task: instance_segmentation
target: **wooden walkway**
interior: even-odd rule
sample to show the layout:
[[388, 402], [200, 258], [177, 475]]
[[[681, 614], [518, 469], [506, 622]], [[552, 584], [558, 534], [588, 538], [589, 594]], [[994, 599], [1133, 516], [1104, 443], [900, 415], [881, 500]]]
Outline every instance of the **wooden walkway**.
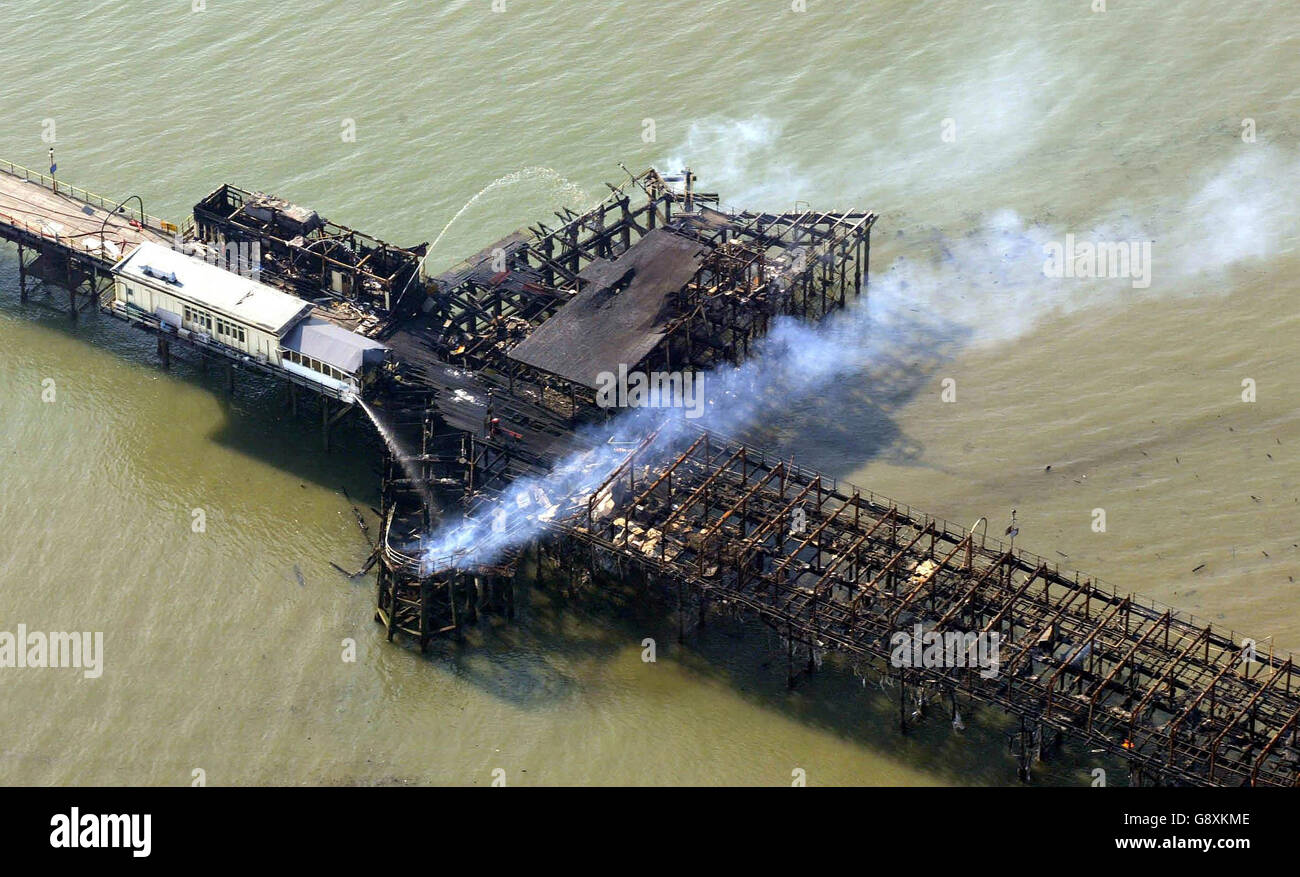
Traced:
[[0, 160], [0, 236], [20, 245], [48, 251], [56, 250], [86, 268], [107, 269], [142, 242], [151, 240], [169, 246], [180, 228], [135, 209], [138, 200], [129, 197], [121, 207], [94, 193], [53, 180], [50, 176]]

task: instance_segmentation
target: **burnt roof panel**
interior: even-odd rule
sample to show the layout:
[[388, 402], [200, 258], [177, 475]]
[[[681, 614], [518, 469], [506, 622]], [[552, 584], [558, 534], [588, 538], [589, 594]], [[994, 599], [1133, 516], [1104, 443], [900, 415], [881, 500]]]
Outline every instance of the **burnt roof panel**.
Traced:
[[580, 292], [508, 354], [512, 359], [594, 389], [602, 372], [615, 373], [621, 363], [633, 369], [660, 343], [676, 313], [674, 297], [697, 273], [706, 256], [699, 243], [661, 229], [652, 230], [615, 260], [598, 259], [585, 267], [579, 275], [584, 284]]

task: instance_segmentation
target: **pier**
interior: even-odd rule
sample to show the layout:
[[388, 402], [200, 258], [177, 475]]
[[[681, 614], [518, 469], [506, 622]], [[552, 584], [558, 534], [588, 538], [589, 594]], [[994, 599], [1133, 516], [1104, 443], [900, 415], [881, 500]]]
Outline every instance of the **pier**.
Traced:
[[56, 180], [53, 176], [0, 160], [0, 236], [18, 246], [21, 298], [26, 301], [28, 275], [60, 285], [69, 294], [68, 309], [70, 317], [99, 302], [111, 280], [111, 268], [134, 247], [146, 241], [168, 244], [179, 231], [177, 226], [146, 214], [140, 196], [129, 196], [116, 202]]
[[[0, 235], [18, 246], [23, 301], [29, 274], [67, 289], [73, 317], [89, 305], [157, 336], [164, 366], [173, 346], [224, 364], [229, 376], [246, 369], [284, 382], [290, 407], [304, 390], [319, 400], [324, 444], [331, 426], [360, 407], [385, 431], [380, 536], [365, 569], [376, 576], [376, 618], [390, 641], [405, 637], [422, 650], [438, 637], [459, 635], [486, 613], [513, 614], [517, 583], [544, 570], [596, 590], [615, 581], [675, 615], [681, 640], [714, 613], [740, 614], [767, 626], [780, 638], [790, 686], [829, 660], [894, 692], [900, 733], [921, 721], [954, 719], [963, 707], [993, 707], [1017, 718], [1012, 750], [1022, 780], [1067, 735], [1128, 764], [1134, 783], [1293, 786], [1300, 780], [1300, 682], [1291, 656], [1266, 653], [1239, 635], [989, 538], [981, 526], [961, 527], [713, 432], [651, 433], [614, 443], [599, 428], [619, 418], [597, 402], [598, 375], [611, 369], [702, 370], [744, 361], [780, 316], [815, 322], [869, 294], [870, 233], [877, 217], [866, 210], [759, 212], [724, 208], [718, 194], [696, 191], [694, 174], [632, 173], [591, 209], [528, 225], [435, 276], [422, 271], [427, 245], [393, 246], [272, 195], [225, 184], [195, 204], [193, 216], [175, 224], [149, 216], [136, 195], [117, 203], [9, 163], [0, 163]], [[302, 303], [260, 356], [230, 333], [196, 331], [191, 317], [126, 304], [118, 293], [133, 255], [152, 244], [231, 269], [255, 245], [258, 283]], [[521, 479], [542, 478], [560, 464], [589, 467], [580, 489], [563, 495], [535, 489], [508, 526], [528, 526], [489, 555], [437, 553], [429, 535], [519, 501]], [[893, 638], [914, 631], [939, 636], [995, 635], [1000, 646], [996, 673], [972, 666], [899, 666]], [[383, 362], [352, 372], [301, 347], [307, 320], [344, 348], [385, 351]], [[190, 294], [174, 274], [159, 290]]]

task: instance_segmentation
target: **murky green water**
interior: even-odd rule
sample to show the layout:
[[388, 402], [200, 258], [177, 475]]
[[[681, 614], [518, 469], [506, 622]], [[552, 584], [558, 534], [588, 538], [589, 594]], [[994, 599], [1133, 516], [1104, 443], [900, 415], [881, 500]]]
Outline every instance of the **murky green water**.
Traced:
[[[150, 213], [177, 218], [222, 181], [275, 192], [398, 244], [432, 240], [475, 194], [505, 174], [539, 167], [480, 196], [445, 233], [431, 261], [448, 265], [517, 226], [596, 197], [628, 167], [691, 165], [729, 204], [863, 206], [883, 213], [873, 242], [873, 291], [918, 324], [898, 331], [893, 357], [802, 405], [766, 437], [804, 460], [954, 521], [989, 516], [995, 533], [1017, 507], [1023, 546], [1289, 649], [1300, 647], [1300, 435], [1296, 327], [1300, 12], [1289, 3], [1116, 3], [1099, 15], [1087, 3], [833, 2], [669, 2], [634, 4], [524, 0], [435, 3], [316, 2], [311, 9], [229, 0], [159, 3], [1, 2], [0, 157], [39, 167], [53, 119], [62, 177], [107, 195], [141, 194]], [[375, 501], [375, 439], [355, 425], [322, 457], [315, 417], [291, 418], [277, 389], [246, 380], [229, 401], [219, 379], [182, 362], [162, 373], [149, 338], [96, 314], [73, 325], [37, 297], [20, 306], [15, 250], [0, 246], [0, 629], [103, 630], [106, 672], [93, 682], [72, 671], [0, 670], [0, 779], [7, 783], [188, 783], [198, 767], [211, 783], [487, 783], [498, 766], [512, 783], [786, 783], [802, 767], [811, 783], [928, 784], [1013, 782], [998, 716], [983, 716], [958, 735], [941, 717], [900, 738], [886, 694], [845, 674], [824, 673], [791, 695], [779, 658], [766, 665], [765, 634], [719, 621], [679, 648], [667, 614], [530, 592], [514, 626], [488, 625], [463, 648], [443, 644], [429, 660], [382, 640], [369, 583], [350, 583], [328, 564], [355, 568], [367, 553], [342, 490], [364, 505]], [[1007, 228], [1154, 241], [1152, 285], [1005, 283]], [[1043, 781], [1085, 782], [1091, 761], [1077, 751], [1042, 770]], [[639, 660], [645, 636], [661, 643], [656, 665]], [[204, 509], [207, 532], [191, 532], [192, 510]], [[356, 640], [357, 661], [341, 661], [344, 638]], [[943, 379], [955, 380], [957, 402], [941, 401]], [[1256, 382], [1257, 402], [1240, 401], [1245, 378]], [[1092, 531], [1095, 508], [1107, 512], [1106, 533]], [[1256, 142], [1242, 142], [1244, 118], [1256, 122]]]

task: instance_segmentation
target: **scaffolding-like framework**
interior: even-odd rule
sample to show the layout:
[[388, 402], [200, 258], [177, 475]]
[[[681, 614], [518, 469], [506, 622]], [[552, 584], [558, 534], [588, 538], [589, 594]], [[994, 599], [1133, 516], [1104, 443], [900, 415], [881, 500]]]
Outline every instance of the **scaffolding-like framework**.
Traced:
[[[822, 654], [840, 653], [856, 665], [893, 677], [900, 687], [900, 724], [908, 724], [907, 688], [945, 691], [956, 710], [958, 697], [1004, 709], [1022, 718], [1022, 772], [1044, 731], [1073, 734], [1127, 761], [1148, 778], [1161, 782], [1213, 785], [1296, 785], [1300, 775], [1297, 723], [1300, 718], [1300, 680], [1291, 656], [1267, 653], [1232, 632], [1061, 568], [1057, 564], [868, 492], [858, 490], [741, 444], [702, 434], [686, 449], [665, 459], [647, 440], [578, 509], [549, 528], [551, 543], [569, 562], [640, 581], [679, 599], [693, 593], [698, 604], [736, 607], [764, 621], [786, 639], [791, 682], [803, 656], [809, 672]], [[927, 633], [997, 634], [1001, 658], [995, 667], [898, 666], [893, 637], [918, 626]]]
[[510, 351], [555, 314], [585, 286], [581, 273], [595, 262], [618, 260], [658, 228], [697, 244], [704, 255], [697, 271], [672, 297], [672, 317], [663, 330], [664, 337], [642, 361], [625, 363], [629, 369], [702, 369], [748, 356], [751, 344], [768, 331], [771, 319], [782, 314], [815, 321], [863, 294], [867, 280], [874, 213], [854, 211], [730, 212], [717, 209], [717, 195], [694, 192], [694, 176], [686, 170], [678, 187], [651, 168], [618, 186], [609, 185], [610, 195], [586, 212], [558, 211], [559, 226], [541, 223], [517, 232], [434, 278], [422, 317], [404, 324], [390, 341], [402, 346], [402, 335], [419, 334], [421, 346], [438, 358], [496, 379], [507, 392], [523, 395], [553, 408], [565, 408], [571, 418], [596, 407], [592, 388], [511, 358]]
[[409, 248], [398, 247], [329, 220], [276, 197], [224, 184], [198, 202], [193, 209], [193, 224], [186, 223], [185, 233], [201, 242], [225, 247], [233, 243], [258, 244], [263, 278], [307, 299], [331, 298], [359, 305], [375, 315], [371, 324], [381, 330], [389, 317], [417, 306], [424, 287], [418, 276], [425, 245]]
[[512, 606], [513, 555], [460, 572], [430, 567], [416, 538], [432, 529], [433, 505], [471, 514], [489, 507], [516, 477], [543, 474], [580, 444], [575, 429], [580, 421], [605, 418], [590, 388], [510, 358], [511, 350], [564, 308], [582, 289], [584, 268], [629, 254], [654, 231], [669, 233], [702, 255], [682, 287], [669, 291], [673, 317], [642, 362], [627, 362], [631, 367], [701, 367], [743, 359], [779, 314], [815, 321], [850, 303], [866, 290], [873, 213], [796, 211], [791, 213], [723, 212], [715, 195], [695, 192], [693, 175], [685, 170], [678, 186], [652, 169], [610, 188], [610, 195], [585, 213], [561, 212], [557, 228], [540, 224], [509, 236], [433, 279], [427, 300], [416, 315], [392, 323], [385, 339], [403, 365], [386, 398], [384, 415], [407, 447], [422, 450], [402, 457], [388, 453], [384, 484], [384, 540], [377, 586], [377, 615], [391, 637], [399, 632], [414, 637], [424, 650], [434, 635], [459, 632], [481, 605]]

